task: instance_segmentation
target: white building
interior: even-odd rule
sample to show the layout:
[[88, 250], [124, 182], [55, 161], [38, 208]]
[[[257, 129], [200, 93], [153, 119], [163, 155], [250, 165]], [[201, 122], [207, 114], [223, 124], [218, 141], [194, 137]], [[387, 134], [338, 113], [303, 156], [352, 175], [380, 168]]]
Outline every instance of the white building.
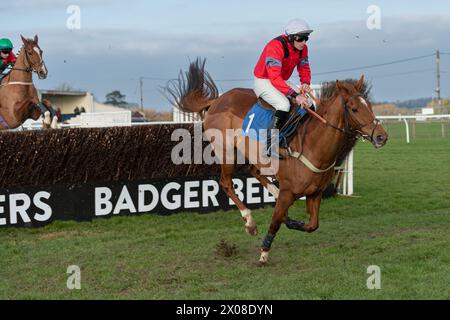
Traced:
[[94, 101], [94, 97], [90, 92], [84, 91], [70, 91], [48, 90], [38, 90], [39, 99], [42, 101], [44, 99], [49, 100], [55, 109], [60, 108], [62, 114], [74, 114], [74, 110], [77, 106], [80, 110], [83, 107], [88, 113], [101, 112], [115, 112], [129, 110], [111, 105], [107, 105]]

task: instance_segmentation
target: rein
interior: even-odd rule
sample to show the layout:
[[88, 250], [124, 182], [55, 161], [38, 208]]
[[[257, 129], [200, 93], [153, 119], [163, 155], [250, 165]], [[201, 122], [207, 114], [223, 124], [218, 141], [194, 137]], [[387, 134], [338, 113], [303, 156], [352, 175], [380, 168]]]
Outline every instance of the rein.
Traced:
[[28, 73], [32, 72], [34, 70], [30, 67], [25, 69], [21, 68], [15, 68], [13, 67], [8, 69], [12, 70], [11, 71], [15, 70], [16, 71], [20, 71]]
[[[373, 113], [373, 111], [371, 111], [374, 117], [375, 126], [372, 131], [370, 136], [362, 133], [360, 130], [370, 124], [370, 122], [361, 125], [356, 129], [349, 129], [349, 120], [348, 122], [349, 113], [347, 104], [349, 100], [363, 96], [360, 94], [355, 94], [347, 99], [345, 102], [344, 99], [341, 95], [341, 103], [344, 109], [344, 128], [340, 128], [332, 124], [327, 120], [312, 110], [306, 107], [306, 110], [324, 124], [344, 134], [349, 135], [354, 135], [355, 133], [364, 139], [369, 139], [367, 140], [373, 141], [373, 135], [377, 126], [378, 126], [380, 122]], [[312, 98], [317, 104], [318, 100], [313, 96], [308, 94], [308, 96]]]

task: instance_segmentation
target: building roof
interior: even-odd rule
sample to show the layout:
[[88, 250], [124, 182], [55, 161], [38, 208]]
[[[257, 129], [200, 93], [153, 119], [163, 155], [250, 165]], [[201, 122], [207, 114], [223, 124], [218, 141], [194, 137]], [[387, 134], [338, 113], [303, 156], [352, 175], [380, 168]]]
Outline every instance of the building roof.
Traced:
[[88, 92], [84, 91], [69, 91], [51, 90], [40, 90], [38, 91], [42, 94], [48, 95], [63, 96], [86, 96]]

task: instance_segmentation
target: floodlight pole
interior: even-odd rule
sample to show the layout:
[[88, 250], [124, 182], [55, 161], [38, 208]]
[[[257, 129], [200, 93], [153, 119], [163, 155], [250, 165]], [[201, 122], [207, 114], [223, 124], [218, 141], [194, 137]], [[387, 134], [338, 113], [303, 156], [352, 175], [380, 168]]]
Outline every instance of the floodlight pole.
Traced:
[[438, 50], [436, 50], [436, 68], [437, 84], [436, 91], [437, 95], [438, 105], [441, 105], [441, 98], [440, 79], [440, 51]]

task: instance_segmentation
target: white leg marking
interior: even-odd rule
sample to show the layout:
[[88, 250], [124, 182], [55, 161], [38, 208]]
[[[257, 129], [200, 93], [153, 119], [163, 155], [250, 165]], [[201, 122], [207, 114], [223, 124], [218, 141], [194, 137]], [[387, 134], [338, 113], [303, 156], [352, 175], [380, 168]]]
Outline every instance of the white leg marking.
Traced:
[[277, 199], [279, 195], [279, 189], [273, 184], [271, 183], [267, 185], [267, 190]]
[[246, 210], [241, 210], [241, 214], [243, 218], [245, 221], [245, 228], [247, 233], [252, 235], [256, 235], [257, 234], [256, 223], [252, 216], [251, 211], [250, 209], [244, 209]]
[[48, 111], [47, 110], [44, 114], [44, 123], [48, 125], [52, 124], [51, 123], [50, 112]]
[[57, 116], [54, 116], [52, 121], [51, 126], [52, 129], [56, 129], [57, 127], [57, 120], [58, 120]]
[[267, 263], [268, 262], [269, 252], [267, 251], [262, 251], [261, 254], [259, 261], [259, 262], [263, 263]]
[[249, 209], [245, 209], [240, 211], [241, 212], [241, 216], [244, 218], [247, 218], [249, 215], [251, 218], [251, 210]]

